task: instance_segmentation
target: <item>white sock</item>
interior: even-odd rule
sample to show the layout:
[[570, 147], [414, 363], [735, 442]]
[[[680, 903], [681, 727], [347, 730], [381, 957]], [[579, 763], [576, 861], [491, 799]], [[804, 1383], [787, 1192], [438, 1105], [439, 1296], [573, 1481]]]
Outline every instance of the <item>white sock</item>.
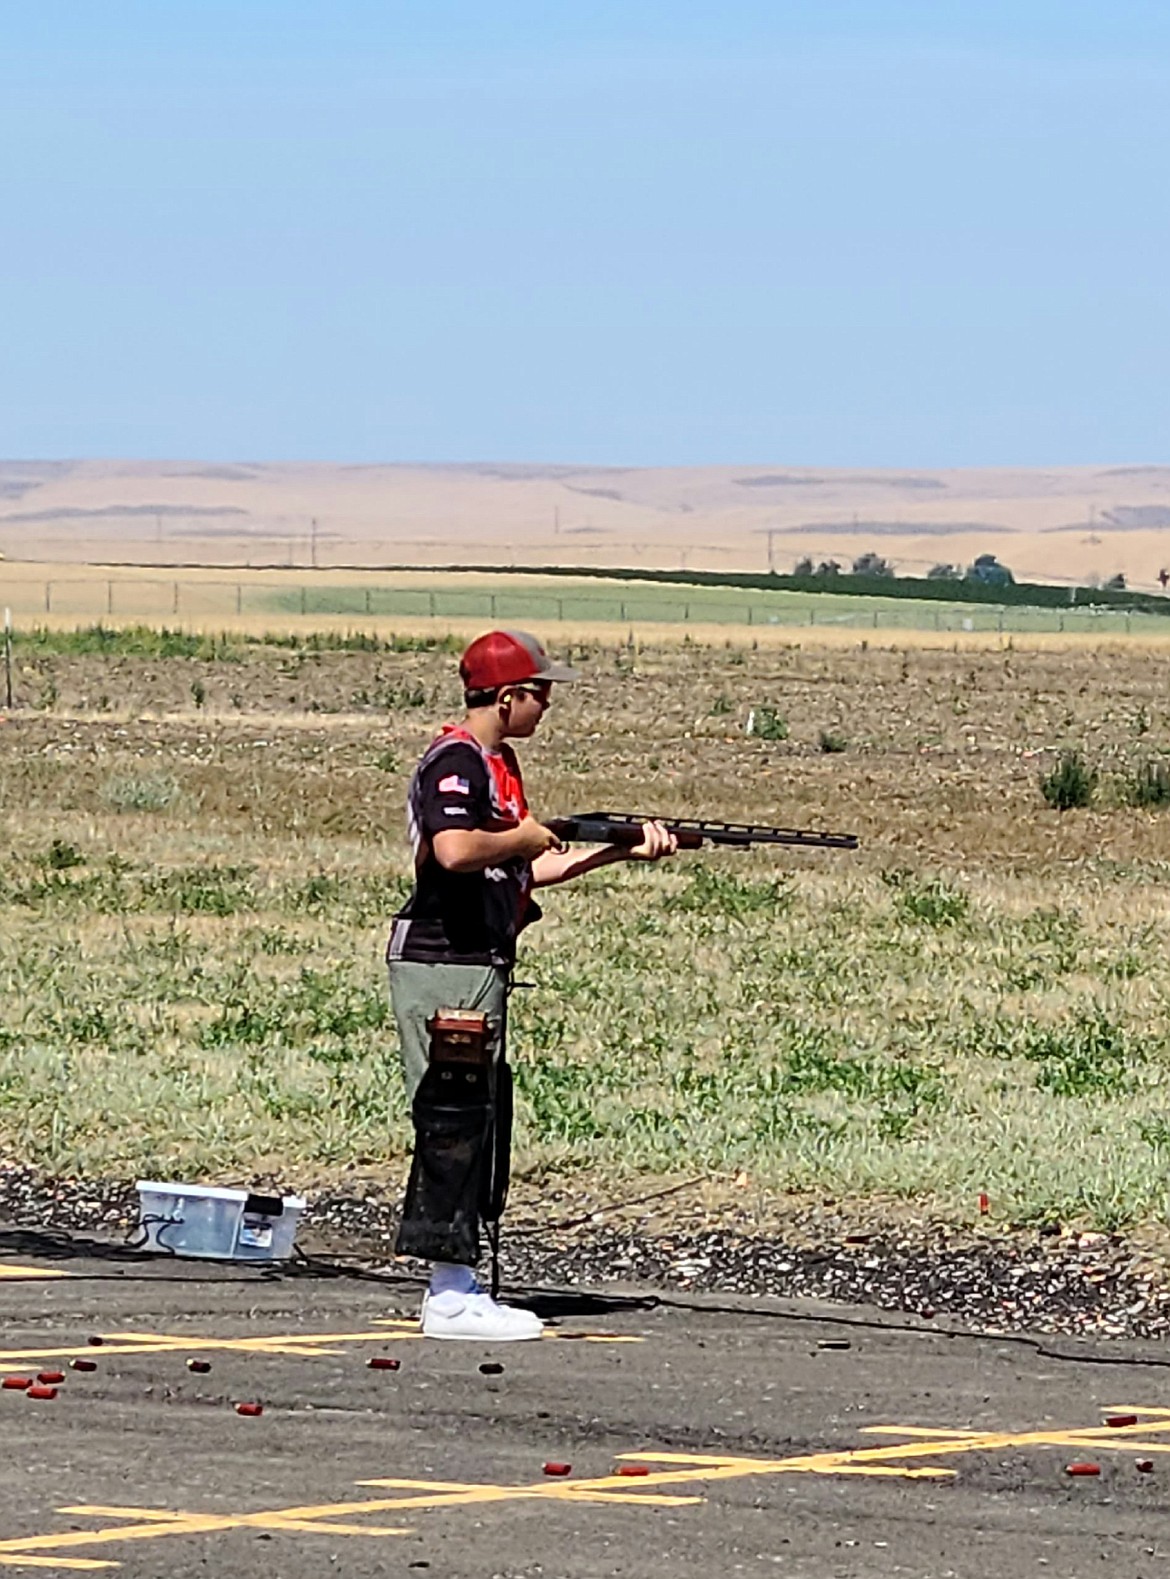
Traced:
[[469, 1294], [477, 1291], [478, 1285], [473, 1269], [465, 1265], [437, 1262], [432, 1267], [429, 1289], [430, 1295], [437, 1296], [448, 1293]]

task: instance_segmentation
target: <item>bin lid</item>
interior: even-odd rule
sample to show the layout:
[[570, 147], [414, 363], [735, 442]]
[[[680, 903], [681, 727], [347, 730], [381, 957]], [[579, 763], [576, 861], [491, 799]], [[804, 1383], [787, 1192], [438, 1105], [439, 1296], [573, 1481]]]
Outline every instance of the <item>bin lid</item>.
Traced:
[[[248, 1190], [227, 1187], [173, 1182], [138, 1180], [135, 1187], [139, 1194], [158, 1194], [184, 1197], [190, 1199], [215, 1199], [243, 1204], [255, 1193]], [[282, 1198], [286, 1210], [302, 1210], [306, 1203], [301, 1197], [287, 1196]]]

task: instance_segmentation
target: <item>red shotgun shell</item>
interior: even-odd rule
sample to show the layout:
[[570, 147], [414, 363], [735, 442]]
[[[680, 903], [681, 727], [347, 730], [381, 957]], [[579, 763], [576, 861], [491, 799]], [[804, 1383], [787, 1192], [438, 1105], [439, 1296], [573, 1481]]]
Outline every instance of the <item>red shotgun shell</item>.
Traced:
[[105, 1340], [101, 1335], [90, 1335], [87, 1339], [87, 1343], [91, 1346], [101, 1346], [104, 1344]]
[[63, 1372], [58, 1370], [43, 1370], [37, 1374], [37, 1381], [42, 1384], [47, 1385], [53, 1385], [58, 1384], [64, 1381], [65, 1377]]
[[395, 1371], [400, 1369], [401, 1362], [399, 1358], [383, 1356], [374, 1356], [368, 1360], [368, 1368], [376, 1370]]
[[84, 1358], [75, 1358], [70, 1361], [70, 1369], [76, 1372], [93, 1372], [97, 1370], [97, 1361]]
[[562, 1477], [567, 1476], [571, 1473], [571, 1464], [557, 1461], [548, 1461], [543, 1466], [543, 1471], [546, 1476]]
[[1066, 1474], [1075, 1477], [1088, 1477], [1099, 1476], [1101, 1472], [1099, 1464], [1091, 1462], [1074, 1462], [1066, 1465]]
[[59, 1395], [56, 1387], [44, 1385], [30, 1385], [26, 1391], [26, 1396], [30, 1398], [48, 1400], [54, 1399]]
[[241, 1402], [236, 1404], [235, 1409], [238, 1415], [249, 1417], [255, 1417], [260, 1416], [263, 1412], [263, 1406], [258, 1403]]
[[637, 1464], [622, 1464], [617, 1468], [616, 1473], [618, 1476], [629, 1477], [641, 1477], [649, 1475], [650, 1472], [648, 1466]]
[[31, 1378], [9, 1375], [4, 1378], [0, 1385], [4, 1390], [19, 1390], [24, 1391], [33, 1385]]
[[503, 1373], [504, 1367], [502, 1363], [494, 1361], [480, 1363], [479, 1368], [480, 1373], [486, 1375], [498, 1375]]
[[1137, 1425], [1137, 1416], [1133, 1414], [1112, 1414], [1105, 1417], [1106, 1426], [1112, 1428], [1121, 1428]]
[[986, 1192], [980, 1192], [978, 1198], [978, 1207], [980, 1215], [988, 1215], [990, 1208], [989, 1198]]
[[186, 1362], [186, 1367], [191, 1373], [205, 1374], [211, 1371], [211, 1362], [204, 1359], [192, 1358], [188, 1358]]
[[1135, 1467], [1139, 1472], [1146, 1473], [1152, 1472], [1154, 1468], [1154, 1461], [1149, 1458], [1144, 1458], [1136, 1461]]

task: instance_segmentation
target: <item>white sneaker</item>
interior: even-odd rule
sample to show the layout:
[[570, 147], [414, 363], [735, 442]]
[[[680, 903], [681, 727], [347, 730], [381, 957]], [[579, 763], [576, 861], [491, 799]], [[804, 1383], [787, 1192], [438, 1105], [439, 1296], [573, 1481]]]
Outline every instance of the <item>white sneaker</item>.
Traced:
[[427, 1294], [424, 1298], [420, 1323], [423, 1336], [437, 1339], [502, 1342], [538, 1339], [543, 1331], [543, 1323], [531, 1312], [497, 1303], [486, 1293], [480, 1291], [468, 1293], [448, 1291], [437, 1295]]

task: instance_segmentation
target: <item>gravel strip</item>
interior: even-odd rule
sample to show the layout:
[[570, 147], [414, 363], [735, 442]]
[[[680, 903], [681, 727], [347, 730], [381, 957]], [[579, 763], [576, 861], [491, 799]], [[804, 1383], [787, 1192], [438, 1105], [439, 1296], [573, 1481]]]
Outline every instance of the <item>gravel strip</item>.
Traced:
[[[1170, 1298], [1164, 1261], [1122, 1236], [1067, 1231], [1054, 1224], [1039, 1231], [965, 1230], [938, 1224], [877, 1228], [851, 1220], [846, 1209], [809, 1208], [772, 1233], [703, 1224], [701, 1211], [678, 1207], [679, 1228], [669, 1229], [670, 1208], [629, 1221], [631, 1207], [615, 1215], [586, 1206], [584, 1222], [562, 1220], [572, 1202], [561, 1199], [552, 1227], [523, 1205], [510, 1212], [504, 1236], [503, 1274], [506, 1284], [597, 1287], [616, 1284], [658, 1292], [808, 1297], [957, 1322], [979, 1331], [1053, 1333], [1099, 1338], [1153, 1339], [1170, 1335]], [[137, 1220], [137, 1199], [132, 1182], [48, 1179], [26, 1168], [0, 1165], [0, 1225], [97, 1235], [117, 1241], [129, 1235]], [[300, 1243], [310, 1255], [351, 1257], [364, 1268], [395, 1265], [392, 1248], [397, 1225], [397, 1190], [320, 1195], [305, 1214]]]

